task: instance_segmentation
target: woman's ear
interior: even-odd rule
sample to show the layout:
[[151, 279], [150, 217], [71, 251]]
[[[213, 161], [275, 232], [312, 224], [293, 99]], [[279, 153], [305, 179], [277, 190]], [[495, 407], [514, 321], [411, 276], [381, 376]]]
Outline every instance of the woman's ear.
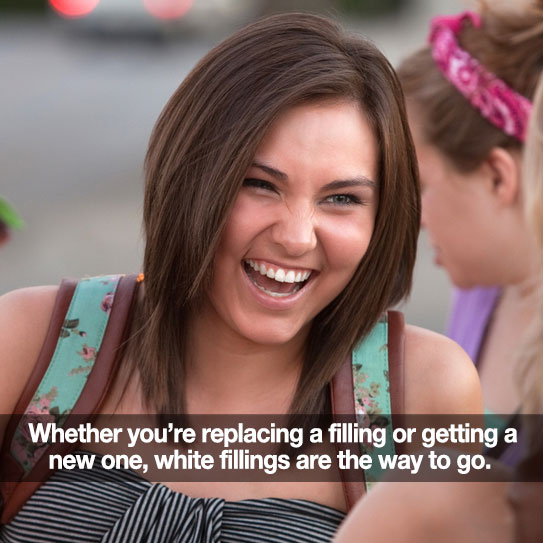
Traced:
[[520, 182], [521, 184], [520, 158], [516, 152], [512, 152], [500, 147], [493, 147], [487, 156], [485, 162], [490, 176], [492, 193], [496, 196], [501, 204], [505, 206], [513, 205], [520, 199], [521, 189]]

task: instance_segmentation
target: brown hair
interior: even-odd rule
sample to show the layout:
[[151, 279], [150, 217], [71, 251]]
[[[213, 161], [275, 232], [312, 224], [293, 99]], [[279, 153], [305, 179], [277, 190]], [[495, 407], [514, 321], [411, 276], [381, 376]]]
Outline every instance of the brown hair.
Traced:
[[[422, 123], [423, 137], [450, 159], [461, 172], [475, 169], [488, 155], [491, 149], [497, 146], [509, 149], [520, 149], [521, 143], [513, 137], [507, 135], [484, 118], [456, 88], [445, 78], [433, 60], [430, 47], [426, 46], [403, 61], [397, 71], [408, 103], [413, 106]], [[520, 9], [497, 4], [491, 7], [486, 1], [480, 1], [482, 24], [480, 28], [475, 28], [471, 23], [466, 21], [458, 37], [460, 46], [476, 58], [488, 69], [519, 93], [530, 99], [533, 95], [539, 74], [543, 68], [543, 48], [540, 43], [543, 30], [543, 2], [538, 0]]]
[[161, 412], [182, 412], [184, 402], [181, 387], [188, 356], [187, 333], [192, 317], [212, 280], [212, 265], [225, 223], [258, 146], [273, 120], [286, 109], [312, 100], [345, 98], [359, 101], [373, 128], [380, 152], [378, 159], [379, 204], [371, 243], [350, 284], [312, 322], [302, 376], [291, 409], [295, 413], [317, 413], [322, 410], [325, 395], [321, 393], [357, 341], [369, 332], [386, 308], [402, 299], [410, 289], [419, 226], [420, 206], [416, 159], [407, 123], [401, 88], [392, 67], [380, 52], [364, 39], [346, 36], [338, 25], [324, 18], [307, 14], [287, 13], [264, 18], [240, 30], [208, 53], [181, 84], [162, 112], [152, 134], [146, 161], [146, 184], [144, 208], [146, 243], [144, 262], [145, 282], [144, 325], [137, 357], [145, 397]]

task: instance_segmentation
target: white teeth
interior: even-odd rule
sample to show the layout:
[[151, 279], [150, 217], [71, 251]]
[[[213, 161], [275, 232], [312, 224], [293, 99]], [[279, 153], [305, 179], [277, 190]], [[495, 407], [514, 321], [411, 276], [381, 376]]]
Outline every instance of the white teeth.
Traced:
[[291, 295], [300, 290], [301, 286], [302, 285], [297, 285], [295, 286], [293, 291], [288, 293], [279, 293], [271, 291], [262, 287], [258, 285], [256, 285], [258, 288], [267, 294], [273, 297], [279, 298], [282, 297], [286, 297]]
[[298, 283], [305, 281], [310, 277], [312, 271], [298, 272], [291, 270], [286, 270], [279, 267], [276, 271], [272, 268], [267, 268], [265, 264], [260, 264], [248, 258], [245, 262], [252, 268], [259, 273], [279, 282]]

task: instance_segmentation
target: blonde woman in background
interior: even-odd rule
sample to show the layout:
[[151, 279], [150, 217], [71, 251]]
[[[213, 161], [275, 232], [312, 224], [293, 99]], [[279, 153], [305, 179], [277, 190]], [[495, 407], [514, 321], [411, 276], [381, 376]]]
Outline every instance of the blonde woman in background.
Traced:
[[[520, 359], [522, 374], [522, 390], [524, 395], [523, 412], [530, 416], [526, 417], [527, 450], [523, 459], [515, 471], [515, 482], [511, 484], [509, 496], [515, 513], [515, 543], [543, 541], [543, 520], [540, 515], [543, 508], [543, 482], [531, 482], [535, 479], [543, 480], [543, 426], [542, 422], [543, 404], [543, 292], [541, 287], [537, 297], [538, 311], [525, 346], [522, 351]], [[543, 74], [537, 88], [531, 120], [524, 162], [525, 206], [527, 219], [532, 228], [540, 251], [539, 255], [543, 261]]]

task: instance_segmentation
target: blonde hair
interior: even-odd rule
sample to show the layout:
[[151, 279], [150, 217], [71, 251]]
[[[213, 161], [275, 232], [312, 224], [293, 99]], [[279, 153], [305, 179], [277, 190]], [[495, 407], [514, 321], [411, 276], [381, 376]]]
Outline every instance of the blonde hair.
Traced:
[[543, 70], [535, 93], [533, 108], [531, 115], [527, 140], [525, 148], [524, 168], [525, 202], [525, 210], [527, 219], [533, 230], [539, 247], [543, 254]]
[[[540, 260], [543, 264], [543, 72], [541, 73], [535, 94], [533, 108], [530, 120], [524, 158], [524, 200], [526, 217], [535, 235], [539, 251]], [[543, 413], [543, 284], [538, 291], [538, 310], [533, 323], [528, 333], [526, 341], [520, 353], [521, 383], [523, 393], [525, 413]]]

